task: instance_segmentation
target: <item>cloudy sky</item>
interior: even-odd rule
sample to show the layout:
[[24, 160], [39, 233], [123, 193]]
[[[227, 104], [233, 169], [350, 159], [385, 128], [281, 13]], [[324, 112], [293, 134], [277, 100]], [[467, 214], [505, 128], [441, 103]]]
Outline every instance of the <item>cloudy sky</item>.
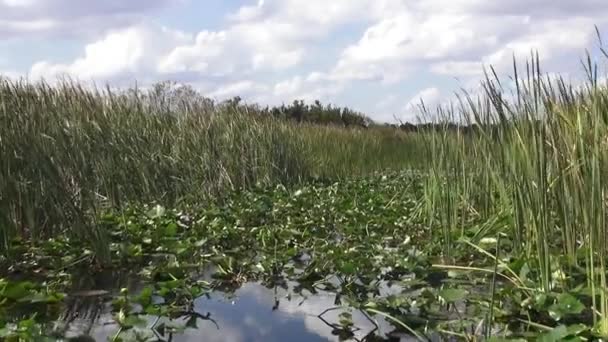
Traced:
[[540, 53], [545, 70], [572, 75], [580, 71], [580, 59], [587, 49], [598, 45], [595, 24], [608, 37], [608, 0], [234, 0], [0, 0], [0, 72], [6, 76], [53, 79], [66, 74], [84, 81], [108, 82], [120, 86], [143, 85], [162, 80], [171, 80], [192, 85], [208, 96], [221, 99], [238, 95], [249, 101], [267, 104], [277, 104], [295, 99], [320, 100], [350, 107], [365, 112], [378, 121], [392, 121], [395, 114], [402, 119], [411, 119], [411, 104], [423, 99], [428, 103], [442, 102], [460, 88], [473, 89], [480, 79], [483, 64], [492, 64], [501, 72], [508, 73], [514, 54], [523, 60], [533, 49]]

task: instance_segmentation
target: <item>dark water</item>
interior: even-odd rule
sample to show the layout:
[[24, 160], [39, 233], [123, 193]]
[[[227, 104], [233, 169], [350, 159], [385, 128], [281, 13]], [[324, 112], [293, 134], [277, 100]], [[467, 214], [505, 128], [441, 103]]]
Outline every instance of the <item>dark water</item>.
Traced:
[[[335, 294], [321, 292], [311, 296], [294, 294], [292, 288], [284, 289], [280, 288], [270, 289], [256, 283], [247, 283], [231, 294], [214, 292], [207, 296], [198, 298], [195, 303], [195, 311], [203, 317], [196, 320], [196, 327], [187, 329], [180, 333], [163, 335], [157, 332], [157, 339], [169, 341], [219, 341], [234, 342], [257, 341], [341, 341], [340, 332], [334, 328], [338, 326], [340, 312], [351, 312], [355, 330], [352, 336], [342, 334], [342, 340], [355, 341], [415, 341], [410, 337], [391, 334], [394, 328], [384, 320], [373, 322], [360, 311], [334, 306]], [[83, 334], [88, 334], [98, 341], [109, 341], [116, 334], [118, 327], [114, 322], [107, 306], [97, 317], [83, 315], [73, 320], [67, 330], [68, 337]], [[166, 323], [166, 319], [154, 317], [146, 317], [149, 334], [153, 325], [158, 326]], [[187, 319], [182, 319], [177, 322], [185, 323]]]

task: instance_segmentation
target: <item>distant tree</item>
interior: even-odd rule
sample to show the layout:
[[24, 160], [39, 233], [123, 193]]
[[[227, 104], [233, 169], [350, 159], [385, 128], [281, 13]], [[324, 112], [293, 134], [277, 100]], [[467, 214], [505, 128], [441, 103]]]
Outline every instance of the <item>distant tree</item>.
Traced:
[[369, 117], [348, 107], [341, 107], [330, 104], [324, 105], [320, 100], [316, 100], [310, 105], [300, 99], [296, 99], [290, 105], [270, 106], [261, 107], [257, 104], [247, 104], [238, 96], [219, 102], [204, 96], [189, 85], [183, 85], [170, 81], [165, 81], [154, 84], [150, 88], [142, 90], [134, 87], [119, 94], [146, 108], [141, 108], [152, 113], [163, 113], [173, 115], [190, 112], [227, 113], [244, 112], [251, 115], [268, 116], [281, 119], [324, 125], [335, 125], [349, 127], [369, 128], [373, 122]]
[[303, 101], [301, 100], [294, 100], [290, 111], [291, 115], [291, 117], [297, 121], [298, 122], [302, 122], [304, 118], [305, 106]]

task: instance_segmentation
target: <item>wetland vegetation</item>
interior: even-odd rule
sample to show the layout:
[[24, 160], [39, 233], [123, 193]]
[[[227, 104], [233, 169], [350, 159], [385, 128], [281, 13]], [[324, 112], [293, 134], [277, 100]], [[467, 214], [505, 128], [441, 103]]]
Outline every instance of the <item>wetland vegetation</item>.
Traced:
[[295, 103], [291, 109], [263, 109], [236, 101], [212, 103], [189, 91], [160, 86], [147, 91], [92, 90], [68, 81], [55, 86], [0, 79], [0, 339], [8, 341], [95, 340], [128, 341], [209, 341], [329, 340], [408, 341], [412, 340], [571, 341], [601, 340], [608, 337], [607, 248], [608, 92], [590, 58], [586, 64], [587, 82], [576, 86], [541, 73], [537, 56], [505, 81], [489, 69], [480, 95], [461, 94], [456, 104], [434, 110], [421, 108], [434, 124], [400, 129], [367, 124], [362, 115], [342, 109], [325, 116], [333, 108]]

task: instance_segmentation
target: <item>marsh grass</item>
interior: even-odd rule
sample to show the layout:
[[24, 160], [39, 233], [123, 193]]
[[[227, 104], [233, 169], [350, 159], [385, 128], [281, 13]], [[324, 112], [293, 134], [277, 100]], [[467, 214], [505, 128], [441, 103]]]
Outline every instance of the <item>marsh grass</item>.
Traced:
[[[467, 238], [462, 224], [468, 217], [475, 216], [488, 223], [478, 237], [497, 237], [499, 233], [506, 233], [512, 250], [536, 261], [538, 272], [538, 291], [549, 292], [568, 283], [563, 279], [577, 267], [584, 267], [598, 331], [608, 335], [608, 298], [606, 292], [606, 209], [608, 146], [608, 90], [598, 82], [597, 68], [588, 58], [584, 66], [589, 79], [584, 86], [574, 87], [559, 77], [552, 78], [542, 73], [537, 54], [527, 63], [523, 75], [515, 63], [511, 87], [502, 82], [490, 68], [483, 83], [484, 94], [476, 97], [466, 93], [461, 96], [457, 106], [439, 109], [434, 115], [437, 123], [447, 125], [455, 120], [479, 128], [473, 136], [458, 132], [436, 131], [425, 133], [430, 155], [425, 197], [429, 223], [439, 221], [443, 228], [442, 235], [447, 256], [459, 238]], [[431, 111], [422, 109], [426, 116]]]
[[294, 184], [313, 177], [337, 179], [341, 177], [367, 173], [386, 168], [401, 169], [417, 157], [418, 148], [402, 149], [403, 144], [416, 144], [419, 140], [415, 136], [379, 129], [350, 129], [293, 123], [264, 116], [249, 107], [233, 103], [213, 104], [196, 95], [179, 96], [163, 93], [161, 88], [123, 91], [87, 88], [75, 82], [65, 81], [53, 86], [21, 80], [15, 82], [0, 78], [0, 250], [6, 251], [12, 238], [35, 239], [52, 237], [66, 230], [75, 237], [89, 242], [101, 260], [109, 260], [105, 234], [91, 221], [100, 207], [120, 207], [127, 203], [146, 203], [155, 202], [170, 205], [183, 201], [194, 203], [222, 196], [226, 191], [266, 184]]

